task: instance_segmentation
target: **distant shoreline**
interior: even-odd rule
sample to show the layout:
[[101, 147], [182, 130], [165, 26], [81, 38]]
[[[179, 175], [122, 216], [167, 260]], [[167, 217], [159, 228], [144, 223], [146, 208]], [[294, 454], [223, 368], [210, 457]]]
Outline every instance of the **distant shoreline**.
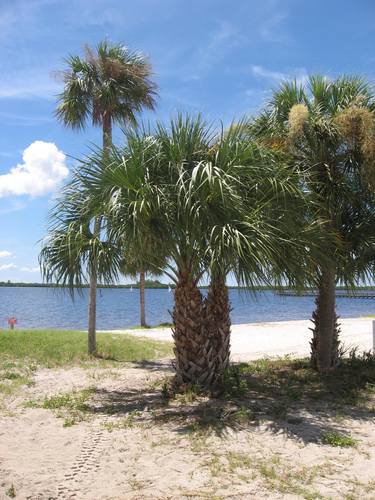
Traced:
[[[316, 289], [312, 287], [307, 287], [300, 290], [296, 290], [289, 287], [281, 287], [265, 285], [260, 285], [253, 288], [242, 286], [230, 285], [228, 289], [244, 290], [267, 291], [271, 291], [280, 292], [281, 295], [285, 294], [286, 297], [289, 291], [294, 296], [313, 295], [316, 293]], [[5, 281], [7, 282], [0, 282], [0, 287], [39, 288], [65, 288], [69, 289], [70, 287], [66, 285], [41, 283], [15, 282]], [[109, 285], [105, 284], [98, 284], [98, 288], [105, 289], [139, 289], [139, 283], [133, 283], [131, 284], [113, 284]], [[150, 280], [145, 287], [147, 289], [162, 289], [175, 288], [175, 285], [171, 283], [169, 284], [162, 283]], [[375, 291], [375, 286], [369, 286], [360, 286], [351, 288], [351, 289], [344, 286], [337, 286], [335, 291]], [[84, 284], [73, 288], [76, 289], [89, 288], [89, 285]], [[209, 285], [203, 285], [198, 287], [202, 289], [207, 289]]]
[[[0, 282], [0, 287], [5, 287], [36, 288], [71, 288], [66, 285], [53, 284], [37, 283], [16, 283]], [[122, 289], [139, 288], [139, 284], [120, 284], [108, 285], [98, 284], [97, 288], [118, 288]], [[153, 289], [168, 289], [168, 287], [173, 285], [163, 284], [158, 285], [148, 285], [144, 288]], [[89, 288], [89, 285], [83, 285], [81, 286], [74, 286], [75, 289]]]

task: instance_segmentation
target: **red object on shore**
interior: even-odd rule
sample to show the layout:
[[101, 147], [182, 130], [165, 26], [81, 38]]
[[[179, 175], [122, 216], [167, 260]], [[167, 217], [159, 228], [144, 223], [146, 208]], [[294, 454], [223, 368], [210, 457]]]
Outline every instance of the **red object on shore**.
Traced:
[[16, 323], [17, 323], [17, 319], [16, 318], [12, 316], [13, 317], [8, 318], [8, 324], [10, 328], [11, 329], [13, 330]]

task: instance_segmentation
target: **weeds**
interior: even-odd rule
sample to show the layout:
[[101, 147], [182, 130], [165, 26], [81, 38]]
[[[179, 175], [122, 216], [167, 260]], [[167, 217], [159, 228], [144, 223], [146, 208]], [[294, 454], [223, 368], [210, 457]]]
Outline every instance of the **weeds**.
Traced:
[[5, 491], [6, 496], [10, 497], [11, 498], [15, 498], [16, 496], [16, 491], [14, 485], [12, 484], [9, 489]]
[[357, 447], [358, 441], [348, 435], [333, 431], [329, 431], [322, 433], [322, 440], [323, 444], [325, 444], [336, 447]]
[[130, 412], [126, 417], [115, 421], [103, 422], [103, 426], [108, 432], [112, 432], [115, 430], [127, 429], [141, 426], [145, 427], [145, 425], [137, 422], [137, 418], [141, 417], [141, 412], [137, 410], [133, 410], [135, 411]]
[[58, 418], [63, 418], [64, 420], [63, 427], [69, 427], [77, 423], [88, 419], [88, 413], [90, 409], [88, 402], [95, 390], [92, 388], [88, 388], [79, 391], [75, 391], [67, 393], [63, 393], [48, 397], [46, 397], [43, 401], [31, 400], [25, 402], [24, 407], [29, 408], [40, 408], [52, 410]]

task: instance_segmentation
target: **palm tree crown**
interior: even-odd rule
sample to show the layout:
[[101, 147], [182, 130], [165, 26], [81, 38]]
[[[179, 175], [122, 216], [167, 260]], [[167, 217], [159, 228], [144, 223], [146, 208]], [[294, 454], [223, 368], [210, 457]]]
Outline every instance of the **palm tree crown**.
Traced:
[[156, 93], [156, 84], [150, 79], [152, 74], [151, 67], [147, 59], [141, 53], [133, 52], [121, 44], [110, 44], [106, 41], [101, 41], [95, 49], [85, 46], [85, 55], [83, 59], [78, 56], [69, 56], [66, 61], [69, 69], [64, 73], [64, 90], [58, 97], [59, 102], [56, 115], [65, 125], [72, 128], [81, 129], [85, 127], [88, 119], [91, 117], [93, 125], [104, 125], [106, 121], [136, 124], [136, 116], [143, 108], [154, 109]]
[[[324, 372], [336, 366], [340, 351], [338, 336], [339, 329], [335, 312], [335, 284], [341, 280], [350, 285], [373, 269], [373, 259], [364, 258], [364, 249], [372, 247], [374, 235], [374, 196], [369, 187], [369, 181], [374, 178], [375, 136], [375, 98], [371, 85], [359, 77], [344, 76], [333, 81], [319, 75], [311, 77], [305, 85], [300, 85], [295, 82], [285, 82], [274, 93], [265, 111], [255, 122], [251, 130], [256, 136], [260, 136], [265, 143], [287, 155], [292, 166], [304, 174], [306, 190], [313, 194], [320, 206], [319, 215], [325, 220], [324, 231], [327, 237], [321, 248], [328, 258], [328, 262], [320, 262], [316, 270], [319, 292], [317, 299], [317, 308], [312, 317], [315, 325], [312, 343], [312, 364]], [[337, 236], [334, 245], [326, 245], [333, 233]]]

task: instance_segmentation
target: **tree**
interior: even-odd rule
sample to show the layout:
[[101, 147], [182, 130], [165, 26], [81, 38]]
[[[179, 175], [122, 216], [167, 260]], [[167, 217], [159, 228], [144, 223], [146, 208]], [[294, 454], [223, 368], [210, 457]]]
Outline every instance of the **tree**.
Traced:
[[145, 279], [147, 275], [151, 275], [156, 276], [161, 275], [165, 264], [164, 257], [153, 254], [147, 255], [146, 251], [147, 241], [145, 238], [142, 245], [142, 252], [140, 252], [138, 248], [125, 248], [125, 255], [122, 269], [122, 274], [136, 278], [139, 276], [140, 311], [140, 326], [147, 327], [145, 305]]
[[[305, 225], [306, 197], [301, 187], [299, 175], [281, 162], [275, 153], [243, 139], [243, 130], [237, 126], [226, 138], [207, 127], [201, 118], [180, 115], [166, 127], [159, 123], [154, 131], [126, 131], [126, 150], [112, 150], [109, 166], [86, 170], [87, 181], [92, 187], [93, 196], [99, 196], [98, 202], [92, 201], [93, 206], [105, 204], [111, 241], [122, 240], [147, 260], [152, 253], [166, 259], [166, 274], [175, 282], [173, 313], [175, 350], [176, 387], [196, 383], [211, 389], [220, 381], [229, 359], [229, 305], [225, 280], [226, 274], [232, 270], [239, 279], [250, 285], [263, 281], [270, 274], [279, 278], [301, 276], [300, 264], [307, 258], [306, 243], [312, 244], [308, 233], [315, 224]], [[212, 280], [208, 298], [204, 299], [198, 286], [204, 273]], [[145, 240], [148, 242], [146, 255], [141, 244]]]
[[312, 251], [320, 237], [319, 222], [304, 218], [311, 201], [301, 189], [301, 177], [296, 170], [291, 170], [282, 155], [277, 154], [249, 139], [245, 122], [241, 121], [219, 135], [211, 153], [208, 166], [202, 170], [202, 189], [206, 191], [201, 198], [209, 200], [209, 219], [205, 226], [210, 229], [206, 252], [210, 283], [204, 309], [206, 334], [210, 341], [215, 360], [214, 383], [219, 383], [229, 365], [230, 321], [230, 306], [225, 277], [231, 272], [239, 283], [251, 289], [260, 284], [289, 282], [299, 287], [303, 283], [313, 260]]
[[[90, 202], [93, 192], [88, 192], [80, 172], [76, 170], [73, 174], [71, 181], [65, 186], [50, 215], [50, 225], [48, 234], [44, 241], [39, 260], [43, 277], [48, 282], [54, 282], [68, 287], [73, 297], [75, 293], [82, 293], [83, 286], [90, 281], [90, 271], [95, 263], [96, 274], [103, 283], [114, 283], [118, 278], [123, 261], [124, 249], [119, 242], [111, 241], [109, 237], [107, 220], [105, 214], [105, 207], [96, 202], [95, 206]], [[96, 351], [95, 337], [89, 336], [88, 341], [89, 353]], [[100, 215], [101, 221], [101, 233], [95, 231], [95, 221]]]
[[[311, 192], [320, 205], [318, 216], [324, 220], [323, 228], [326, 235], [326, 241], [321, 248], [327, 259], [320, 262], [315, 271], [318, 288], [317, 307], [313, 315], [312, 364], [323, 373], [337, 366], [340, 352], [339, 330], [335, 308], [335, 287], [338, 280], [350, 285], [367, 271], [369, 262], [362, 258], [363, 251], [373, 236], [374, 199], [368, 188], [365, 176], [372, 169], [374, 154], [374, 98], [371, 86], [360, 78], [344, 76], [333, 81], [321, 76], [309, 77], [307, 85], [300, 85], [295, 82], [285, 82], [274, 93], [265, 110], [253, 125], [252, 132], [270, 146], [289, 155], [291, 165], [305, 175], [305, 188]], [[336, 235], [335, 240], [330, 237]]]
[[[112, 127], [114, 123], [135, 125], [137, 121], [137, 114], [145, 108], [154, 110], [156, 93], [156, 86], [151, 79], [151, 66], [145, 57], [138, 53], [132, 51], [120, 44], [111, 44], [106, 41], [101, 41], [94, 51], [89, 46], [85, 46], [85, 55], [83, 59], [78, 56], [69, 56], [66, 61], [68, 68], [64, 73], [64, 90], [58, 97], [58, 105], [55, 116], [66, 126], [75, 129], [82, 129], [86, 127], [89, 120], [96, 126], [101, 126], [103, 133], [103, 156], [107, 155], [112, 143]], [[96, 305], [97, 265], [95, 259], [90, 261], [89, 322], [88, 330], [89, 340], [89, 350], [91, 354], [95, 353], [96, 321]], [[94, 234], [98, 235], [100, 231], [100, 218], [95, 220]]]

